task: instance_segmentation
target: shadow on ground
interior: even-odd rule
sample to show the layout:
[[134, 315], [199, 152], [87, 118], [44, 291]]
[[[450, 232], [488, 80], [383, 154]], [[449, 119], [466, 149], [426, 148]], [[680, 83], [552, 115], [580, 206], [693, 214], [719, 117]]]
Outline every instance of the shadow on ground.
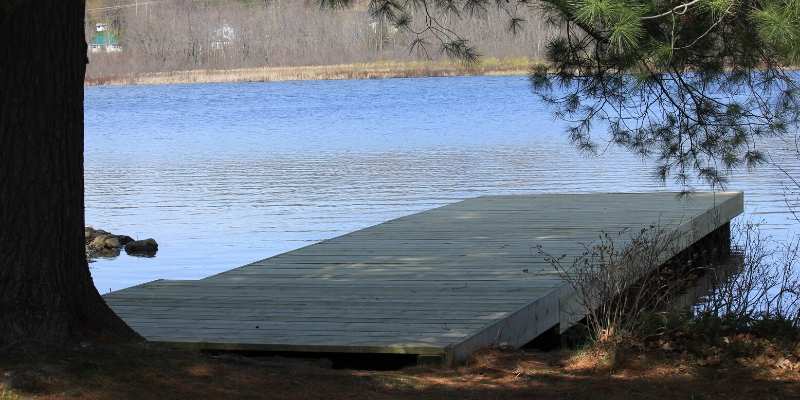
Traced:
[[608, 354], [570, 351], [487, 351], [477, 354], [467, 365], [454, 369], [423, 367], [412, 367], [391, 371], [335, 369], [328, 359], [298, 359], [275, 356], [266, 357], [225, 354], [205, 354], [148, 347], [133, 346], [120, 348], [87, 349], [59, 355], [52, 354], [2, 359], [0, 366], [5, 385], [0, 389], [0, 399], [34, 398], [49, 399], [74, 398], [103, 399], [203, 399], [207, 398], [284, 399], [542, 399], [558, 398], [579, 399], [781, 399], [800, 398], [800, 364], [797, 360], [778, 357], [725, 359], [710, 362], [664, 351], [616, 356], [612, 364]]

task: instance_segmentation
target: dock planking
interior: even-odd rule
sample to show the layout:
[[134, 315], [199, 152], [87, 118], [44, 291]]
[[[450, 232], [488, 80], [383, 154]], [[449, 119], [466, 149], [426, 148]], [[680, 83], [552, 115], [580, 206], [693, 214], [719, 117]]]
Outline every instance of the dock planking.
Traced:
[[480, 197], [409, 215], [198, 280], [159, 280], [107, 294], [104, 299], [130, 326], [149, 341], [203, 349], [355, 353], [400, 353], [439, 357], [449, 363], [462, 361], [479, 348], [502, 343], [518, 348], [554, 326], [565, 329], [583, 316], [576, 314], [576, 294], [536, 250], [539, 245], [552, 254], [576, 256], [584, 252], [584, 245], [597, 240], [602, 232], [636, 231], [654, 225], [679, 237], [675, 254], [726, 224], [743, 210], [743, 193], [695, 193], [687, 197], [662, 193], [612, 193], [517, 195]]

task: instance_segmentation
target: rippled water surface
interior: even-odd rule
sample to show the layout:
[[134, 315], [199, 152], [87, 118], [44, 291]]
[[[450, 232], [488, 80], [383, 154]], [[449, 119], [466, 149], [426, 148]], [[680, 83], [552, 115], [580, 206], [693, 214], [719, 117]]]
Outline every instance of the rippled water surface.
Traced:
[[[148, 259], [124, 256], [91, 264], [96, 285], [103, 293], [159, 278], [178, 279], [199, 278], [403, 215], [479, 195], [548, 192], [631, 191], [675, 190], [652, 179], [653, 165], [613, 148], [592, 159], [577, 153], [564, 137], [562, 124], [556, 122], [531, 93], [524, 77], [471, 77], [351, 81], [322, 81], [271, 83], [176, 85], [127, 87], [92, 87], [86, 89], [86, 218], [89, 225], [138, 238], [155, 237], [161, 246], [157, 257]], [[784, 235], [797, 230], [785, 208], [783, 191], [786, 181], [773, 167], [766, 166], [751, 172], [736, 173], [727, 189], [746, 191], [746, 209], [751, 218], [766, 221], [773, 235]], [[800, 165], [787, 156], [786, 143], [776, 141], [762, 145], [788, 171], [800, 176]]]

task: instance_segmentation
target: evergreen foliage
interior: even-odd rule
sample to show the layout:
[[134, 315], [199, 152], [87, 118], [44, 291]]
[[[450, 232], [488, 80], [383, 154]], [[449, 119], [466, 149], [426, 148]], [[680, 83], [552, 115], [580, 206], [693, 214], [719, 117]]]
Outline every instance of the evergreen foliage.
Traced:
[[[695, 175], [716, 187], [724, 186], [726, 173], [737, 167], [754, 167], [769, 160], [759, 149], [759, 141], [766, 137], [787, 134], [798, 125], [800, 104], [797, 74], [790, 69], [800, 62], [800, 0], [690, 0], [684, 1], [639, 0], [406, 0], [370, 0], [370, 12], [415, 35], [410, 47], [428, 52], [429, 43], [439, 43], [441, 52], [469, 63], [477, 61], [479, 54], [466, 39], [447, 27], [447, 18], [475, 16], [494, 6], [508, 14], [508, 31], [516, 32], [525, 26], [520, 11], [526, 7], [542, 7], [547, 11], [550, 23], [559, 27], [560, 34], [548, 44], [547, 58], [550, 63], [531, 72], [530, 79], [534, 92], [550, 105], [555, 116], [569, 123], [568, 135], [578, 148], [593, 153], [598, 151], [601, 142], [613, 143], [658, 163], [656, 174], [662, 179], [672, 178], [687, 188]], [[351, 0], [319, 0], [323, 7], [351, 6]], [[411, 20], [411, 9], [424, 11], [424, 21]]]

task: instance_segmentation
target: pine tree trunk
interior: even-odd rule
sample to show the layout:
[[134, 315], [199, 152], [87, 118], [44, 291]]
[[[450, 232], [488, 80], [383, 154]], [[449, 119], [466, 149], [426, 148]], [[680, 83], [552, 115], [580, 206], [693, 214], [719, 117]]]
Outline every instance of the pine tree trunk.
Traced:
[[86, 60], [86, 44], [84, 36], [84, 0], [4, 0], [0, 5], [0, 350], [12, 350], [42, 345], [57, 345], [86, 340], [109, 339], [132, 339], [138, 336], [106, 306], [93, 284], [85, 257], [84, 236], [83, 143], [83, 84]]

